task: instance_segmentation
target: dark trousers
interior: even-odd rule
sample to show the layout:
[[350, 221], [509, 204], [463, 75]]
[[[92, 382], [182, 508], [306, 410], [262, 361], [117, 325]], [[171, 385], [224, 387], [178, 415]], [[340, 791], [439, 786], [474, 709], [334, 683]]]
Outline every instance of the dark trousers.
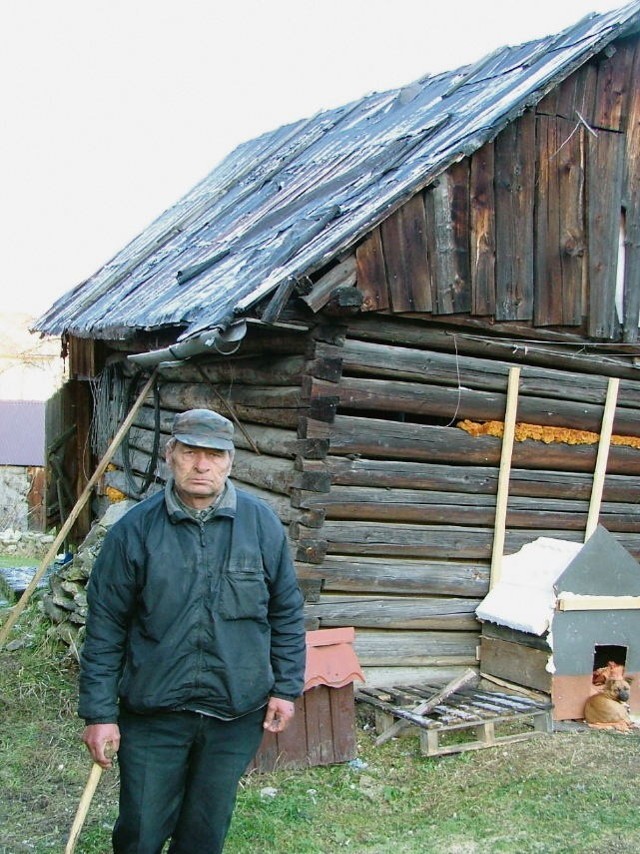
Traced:
[[171, 837], [170, 854], [219, 854], [222, 850], [233, 812], [239, 780], [260, 745], [263, 733], [264, 708], [234, 720], [225, 721], [191, 712], [173, 712], [142, 716], [124, 712], [120, 719], [121, 741], [118, 757], [120, 772], [120, 811], [113, 833], [114, 854], [160, 854], [165, 841]]

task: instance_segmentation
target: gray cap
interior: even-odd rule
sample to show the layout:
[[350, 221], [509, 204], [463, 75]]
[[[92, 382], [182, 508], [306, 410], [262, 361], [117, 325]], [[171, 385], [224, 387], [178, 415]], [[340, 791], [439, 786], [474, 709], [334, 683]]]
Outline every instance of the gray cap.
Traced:
[[233, 450], [234, 446], [233, 442], [234, 428], [231, 421], [218, 413], [207, 409], [191, 409], [175, 416], [172, 429], [172, 435], [179, 441], [188, 446], [209, 448], [223, 450]]

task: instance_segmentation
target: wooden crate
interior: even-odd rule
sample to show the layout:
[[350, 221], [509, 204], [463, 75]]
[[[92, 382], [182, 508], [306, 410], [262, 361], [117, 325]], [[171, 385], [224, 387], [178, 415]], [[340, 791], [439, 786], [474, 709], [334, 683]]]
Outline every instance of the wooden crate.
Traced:
[[414, 715], [410, 709], [438, 692], [438, 686], [422, 685], [387, 689], [361, 688], [356, 693], [356, 700], [372, 705], [376, 712], [376, 729], [379, 735], [401, 718], [409, 723], [409, 731], [419, 735], [421, 751], [424, 755], [435, 756], [456, 753], [520, 741], [552, 731], [551, 704], [536, 701], [521, 695], [491, 690], [461, 689], [426, 715]]
[[357, 750], [355, 719], [354, 680], [365, 681], [353, 648], [355, 633], [353, 626], [311, 631], [306, 632], [306, 664], [303, 696], [296, 701], [296, 713], [289, 727], [281, 734], [265, 733], [260, 749], [248, 770], [270, 771], [280, 768], [300, 768], [345, 762], [355, 758]]
[[248, 771], [266, 772], [281, 769], [301, 768], [345, 762], [355, 758], [357, 751], [355, 727], [355, 706], [353, 682], [337, 689], [319, 685], [308, 690], [296, 702], [296, 713], [290, 726], [281, 734], [265, 733], [261, 746]]

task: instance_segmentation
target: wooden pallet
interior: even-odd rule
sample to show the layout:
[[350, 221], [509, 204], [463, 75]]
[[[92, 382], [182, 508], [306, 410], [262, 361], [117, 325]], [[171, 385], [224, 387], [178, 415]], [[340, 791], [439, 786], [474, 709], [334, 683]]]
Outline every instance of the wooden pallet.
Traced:
[[410, 709], [433, 696], [438, 690], [438, 685], [417, 685], [381, 689], [362, 687], [356, 693], [356, 701], [374, 706], [376, 719], [376, 730], [380, 735], [400, 718], [410, 724], [409, 730], [417, 729], [422, 753], [429, 756], [446, 755], [520, 741], [552, 731], [551, 704], [537, 701], [525, 696], [486, 689], [464, 688], [449, 697], [426, 715], [416, 715]]

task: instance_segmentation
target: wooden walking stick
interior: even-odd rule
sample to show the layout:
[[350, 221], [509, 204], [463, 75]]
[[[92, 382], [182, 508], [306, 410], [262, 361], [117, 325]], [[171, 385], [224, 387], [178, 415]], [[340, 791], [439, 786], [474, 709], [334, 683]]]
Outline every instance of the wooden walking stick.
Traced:
[[[91, 803], [104, 769], [101, 765], [94, 761], [86, 784], [79, 803], [69, 835], [64, 854], [73, 854], [81, 831], [83, 826]], [[105, 744], [104, 754], [107, 758], [111, 758], [114, 754], [113, 746], [112, 742], [108, 741]]]
[[100, 779], [102, 774], [103, 769], [98, 763], [94, 762], [79, 803], [64, 852], [64, 854], [73, 854], [90, 805]]
[[12, 609], [6, 621], [0, 630], [0, 648], [1, 650], [11, 629], [26, 606], [31, 596], [48, 567], [55, 557], [60, 546], [75, 522], [91, 494], [92, 490], [105, 471], [114, 454], [130, 427], [138, 410], [142, 405], [155, 380], [156, 372], [155, 370], [148, 380], [112, 441], [90, 480], [89, 480], [75, 506], [54, 540], [29, 584], [18, 602]]

